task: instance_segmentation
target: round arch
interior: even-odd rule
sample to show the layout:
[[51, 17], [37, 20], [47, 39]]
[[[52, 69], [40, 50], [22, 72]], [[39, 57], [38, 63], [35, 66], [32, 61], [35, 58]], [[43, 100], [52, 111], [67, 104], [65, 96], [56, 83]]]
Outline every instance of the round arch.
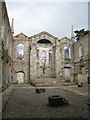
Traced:
[[18, 58], [23, 59], [24, 59], [24, 44], [23, 43], [19, 43], [17, 46], [17, 48]]
[[41, 39], [36, 42], [38, 43], [51, 43], [51, 41], [46, 39]]
[[51, 40], [47, 39], [39, 39], [38, 38], [37, 43], [51, 43], [53, 46], [54, 44]]
[[21, 70], [16, 72], [17, 73], [21, 72], [25, 74], [25, 72]]
[[19, 84], [24, 83], [25, 79], [25, 72], [21, 71], [17, 71], [16, 73], [16, 77], [17, 81]]

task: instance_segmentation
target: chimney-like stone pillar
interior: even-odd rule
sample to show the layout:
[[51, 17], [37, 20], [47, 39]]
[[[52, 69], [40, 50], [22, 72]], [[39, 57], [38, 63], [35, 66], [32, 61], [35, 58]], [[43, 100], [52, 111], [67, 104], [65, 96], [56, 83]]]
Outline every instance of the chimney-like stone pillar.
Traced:
[[75, 38], [73, 25], [72, 26], [71, 35], [71, 39], [74, 43], [75, 42]]
[[12, 18], [11, 27], [12, 34], [14, 34], [14, 18]]

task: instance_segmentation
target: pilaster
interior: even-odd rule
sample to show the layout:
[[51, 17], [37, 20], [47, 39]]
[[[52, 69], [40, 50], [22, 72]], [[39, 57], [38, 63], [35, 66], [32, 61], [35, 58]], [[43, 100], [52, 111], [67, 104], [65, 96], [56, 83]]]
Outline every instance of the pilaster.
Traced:
[[30, 53], [30, 79], [31, 81], [36, 80], [36, 44], [32, 43]]

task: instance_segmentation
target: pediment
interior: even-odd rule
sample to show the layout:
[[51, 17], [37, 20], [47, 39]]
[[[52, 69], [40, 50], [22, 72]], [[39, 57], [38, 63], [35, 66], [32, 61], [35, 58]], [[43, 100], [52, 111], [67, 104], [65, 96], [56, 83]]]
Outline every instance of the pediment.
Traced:
[[60, 39], [59, 40], [60, 44], [67, 44], [65, 43], [70, 44], [72, 43], [72, 40], [68, 39], [70, 38], [64, 37]]
[[21, 32], [21, 33], [16, 35], [15, 37], [14, 35], [14, 38], [22, 36], [30, 38], [28, 36]]
[[43, 31], [30, 37], [31, 38], [38, 38], [42, 37], [41, 38], [45, 37], [48, 38], [46, 37], [50, 38], [48, 37], [55, 39], [56, 39], [58, 38], [49, 33], [45, 31]]
[[71, 40], [69, 38], [65, 37], [64, 37], [59, 40]]

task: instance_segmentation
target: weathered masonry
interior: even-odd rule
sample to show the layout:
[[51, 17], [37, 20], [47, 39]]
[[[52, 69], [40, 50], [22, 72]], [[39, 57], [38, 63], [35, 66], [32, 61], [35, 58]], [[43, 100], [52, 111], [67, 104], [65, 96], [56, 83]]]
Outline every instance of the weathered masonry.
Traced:
[[12, 55], [13, 51], [13, 32], [10, 26], [9, 20], [8, 16], [5, 2], [0, 2], [0, 86], [1, 88], [1, 85], [4, 90], [9, 84], [13, 78], [12, 69], [13, 71], [12, 67], [13, 69], [13, 53]]
[[5, 2], [1, 2], [0, 5], [0, 87], [3, 87], [3, 90], [10, 82], [19, 84], [24, 83], [30, 84], [30, 83], [34, 82], [34, 83], [40, 80], [44, 81], [44, 80], [48, 78], [49, 80], [53, 79], [53, 78], [57, 80], [58, 83], [82, 84], [87, 84], [90, 77], [89, 78], [88, 69], [88, 64], [90, 61], [88, 57], [88, 36], [90, 36], [90, 32], [88, 31], [80, 30], [78, 33], [79, 38], [76, 41], [76, 37], [74, 35], [73, 25], [72, 28], [72, 33], [71, 38], [64, 37], [59, 39], [60, 38], [56, 37], [45, 31], [43, 31], [39, 33], [32, 36], [28, 36], [21, 32], [21, 33], [15, 36], [14, 37], [14, 33], [13, 18], [11, 26], [10, 25], [6, 6]]
[[[68, 82], [78, 84], [79, 82], [85, 84], [88, 82], [88, 34], [80, 38], [81, 39], [75, 42], [75, 37], [72, 37], [72, 39], [70, 39], [66, 37], [59, 39], [56, 37], [45, 31], [44, 31], [30, 37], [26, 36], [25, 34], [21, 33], [15, 36], [14, 37], [13, 53], [14, 59], [13, 66], [15, 71], [14, 76], [14, 82], [26, 83], [30, 83], [38, 80], [39, 79], [50, 78], [54, 78], [58, 80], [58, 82], [63, 83]], [[84, 53], [82, 55], [82, 48]], [[19, 49], [20, 46], [20, 51]], [[21, 49], [22, 47], [22, 51]]]

